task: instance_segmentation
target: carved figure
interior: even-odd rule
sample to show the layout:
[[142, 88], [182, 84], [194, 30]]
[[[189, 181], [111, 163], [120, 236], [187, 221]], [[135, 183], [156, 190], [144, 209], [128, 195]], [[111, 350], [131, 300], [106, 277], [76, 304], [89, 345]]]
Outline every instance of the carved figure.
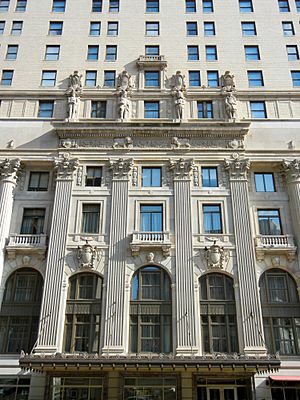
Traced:
[[131, 75], [130, 77], [129, 73], [125, 70], [118, 75], [117, 82], [117, 90], [124, 92], [122, 91], [130, 92], [132, 88], [131, 79]]
[[128, 94], [126, 90], [122, 90], [120, 93], [119, 106], [119, 115], [120, 119], [128, 119], [129, 117], [129, 113], [130, 103], [128, 98]]
[[178, 119], [182, 120], [183, 118], [183, 114], [185, 102], [183, 92], [180, 90], [179, 90], [176, 92], [175, 103], [176, 119]]
[[78, 114], [79, 110], [80, 99], [76, 94], [76, 92], [74, 88], [71, 88], [71, 92], [69, 96], [68, 97], [68, 119], [76, 120], [78, 118]]
[[234, 75], [229, 72], [231, 71], [226, 71], [221, 77], [221, 82], [222, 92], [228, 92], [235, 91], [235, 88]]
[[80, 95], [82, 91], [82, 85], [81, 81], [82, 75], [79, 75], [78, 71], [74, 71], [74, 73], [69, 76], [69, 90], [73, 88], [76, 94], [76, 95]]
[[97, 255], [97, 251], [96, 247], [91, 246], [88, 242], [88, 240], [86, 240], [86, 244], [82, 246], [83, 247], [78, 246], [77, 257], [79, 264], [81, 268], [93, 268], [94, 264], [94, 261]]
[[233, 92], [229, 92], [226, 94], [225, 101], [225, 110], [228, 118], [231, 119], [236, 119], [237, 117], [237, 101], [235, 96]]
[[229, 258], [229, 254], [228, 252], [224, 250], [224, 248], [217, 245], [215, 240], [210, 248], [205, 247], [205, 257], [207, 261], [208, 267], [209, 268], [223, 268], [226, 263], [228, 262]]
[[184, 91], [186, 88], [185, 80], [185, 76], [183, 75], [182, 75], [181, 71], [177, 71], [175, 75], [172, 76], [172, 87], [174, 91]]

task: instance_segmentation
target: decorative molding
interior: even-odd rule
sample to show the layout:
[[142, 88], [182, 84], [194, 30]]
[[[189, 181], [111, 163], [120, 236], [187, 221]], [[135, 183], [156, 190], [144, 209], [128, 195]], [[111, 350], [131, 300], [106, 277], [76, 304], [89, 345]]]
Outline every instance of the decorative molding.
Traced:
[[137, 186], [138, 184], [138, 168], [137, 166], [133, 166], [132, 171], [132, 186]]
[[129, 173], [131, 172], [133, 165], [133, 160], [131, 159], [125, 160], [122, 158], [119, 159], [115, 161], [113, 160], [109, 160], [109, 168], [112, 172], [113, 178], [116, 179], [128, 179]]
[[12, 183], [16, 184], [18, 178], [18, 174], [21, 164], [21, 162], [19, 158], [15, 159], [5, 159], [1, 162], [0, 167], [0, 181], [8, 181]]
[[57, 180], [72, 180], [73, 178], [73, 174], [76, 169], [79, 165], [79, 162], [77, 158], [71, 159], [69, 153], [65, 153], [59, 157], [54, 159], [54, 167], [57, 172]]
[[97, 248], [95, 245], [94, 247], [88, 243], [87, 239], [86, 242], [82, 247], [78, 246], [77, 253], [77, 259], [79, 264], [79, 268], [88, 268], [92, 269], [94, 266], [94, 262], [97, 257]]
[[208, 268], [217, 268], [224, 269], [227, 264], [229, 260], [230, 256], [228, 251], [216, 244], [217, 242], [215, 239], [213, 243], [209, 248], [205, 247], [204, 252], [205, 250], [205, 260], [206, 258]]
[[176, 161], [171, 159], [169, 161], [169, 169], [172, 173], [173, 171], [174, 179], [182, 179], [186, 180], [190, 179], [190, 174], [193, 169], [194, 165], [194, 161], [191, 159], [187, 160], [187, 159], [180, 158], [180, 159]]
[[231, 159], [226, 159], [224, 160], [225, 168], [228, 172], [229, 174], [230, 180], [247, 180], [247, 174], [250, 167], [250, 160], [240, 156], [238, 153], [234, 153], [231, 157]]
[[293, 160], [283, 160], [282, 165], [283, 165], [283, 169], [285, 173], [286, 177], [288, 183], [300, 183], [300, 161], [299, 159], [295, 159]]

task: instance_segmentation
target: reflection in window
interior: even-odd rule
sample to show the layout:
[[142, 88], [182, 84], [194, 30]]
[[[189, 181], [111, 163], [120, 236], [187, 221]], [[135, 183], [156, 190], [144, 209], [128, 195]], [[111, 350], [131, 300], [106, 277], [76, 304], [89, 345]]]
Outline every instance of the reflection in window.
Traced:
[[161, 205], [141, 205], [140, 210], [140, 215], [141, 231], [146, 232], [162, 232], [163, 230], [163, 206]]
[[55, 377], [51, 378], [50, 395], [50, 400], [58, 399], [62, 399], [79, 400], [88, 399], [93, 400], [95, 399], [100, 400], [104, 400], [103, 393], [103, 378], [98, 376], [96, 377], [90, 377], [85, 375], [84, 377]]
[[280, 235], [282, 234], [281, 227], [281, 223], [280, 219], [279, 210], [275, 209], [260, 209], [258, 210], [257, 211], [258, 215], [259, 229], [259, 233], [262, 235]]
[[100, 204], [83, 204], [82, 209], [82, 227], [81, 232], [84, 233], [99, 233], [100, 208]]
[[43, 233], [44, 229], [45, 211], [45, 209], [25, 208], [23, 214], [21, 229], [20, 233], [23, 234], [34, 234], [38, 235]]
[[176, 376], [149, 376], [132, 377], [124, 377], [124, 397], [121, 399], [128, 400], [159, 400], [157, 399], [166, 400], [177, 400], [177, 380]]
[[255, 178], [256, 192], [275, 192], [274, 177], [272, 173], [255, 173]]
[[161, 185], [161, 168], [157, 167], [143, 167], [142, 170], [142, 187], [160, 187]]
[[206, 233], [217, 234], [221, 234], [222, 232], [221, 210], [221, 209], [220, 205], [210, 204], [206, 205], [203, 205], [203, 212], [204, 228], [204, 232]]

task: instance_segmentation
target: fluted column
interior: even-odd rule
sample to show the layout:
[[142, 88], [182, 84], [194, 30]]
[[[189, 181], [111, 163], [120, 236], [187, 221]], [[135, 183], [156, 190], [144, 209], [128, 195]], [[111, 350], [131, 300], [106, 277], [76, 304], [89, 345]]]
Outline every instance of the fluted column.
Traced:
[[[16, 186], [17, 178], [17, 174], [20, 167], [20, 159], [14, 159], [10, 160], [6, 159], [0, 163], [0, 286], [1, 282], [3, 273], [5, 254], [5, 247], [9, 234], [13, 204], [13, 193]], [[2, 299], [2, 292], [0, 292], [0, 306]]]
[[41, 311], [41, 316], [37, 346], [35, 351], [49, 353], [56, 351], [58, 347], [58, 333], [63, 285], [65, 258], [71, 199], [73, 179], [74, 172], [78, 165], [78, 159], [70, 159], [69, 153], [53, 160], [57, 174], [52, 220], [48, 251], [44, 289]]
[[110, 168], [112, 172], [111, 207], [109, 246], [109, 256], [106, 280], [106, 297], [105, 318], [104, 341], [103, 352], [110, 353], [121, 353], [125, 351], [124, 334], [124, 308], [125, 286], [125, 280], [126, 260], [128, 248], [127, 237], [128, 192], [129, 178], [129, 174], [132, 168], [132, 160], [118, 159], [120, 160], [110, 162]]
[[188, 160], [180, 159], [175, 161], [171, 160], [169, 166], [174, 175], [174, 209], [175, 235], [176, 275], [176, 313], [177, 335], [177, 343], [176, 352], [182, 354], [189, 354], [198, 350], [197, 347], [195, 323], [195, 305], [194, 282], [193, 255], [193, 244], [191, 212], [191, 190], [190, 192], [191, 179], [190, 175], [193, 167], [193, 160]]
[[251, 231], [250, 214], [247, 173], [250, 167], [250, 161], [236, 154], [230, 159], [225, 160], [225, 167], [229, 173], [233, 215], [234, 229], [236, 245], [237, 267], [240, 295], [240, 303], [242, 315], [242, 324], [244, 344], [244, 352], [249, 354], [254, 353], [265, 353], [266, 351], [262, 334], [263, 330], [261, 309], [256, 274], [256, 266], [253, 239]]

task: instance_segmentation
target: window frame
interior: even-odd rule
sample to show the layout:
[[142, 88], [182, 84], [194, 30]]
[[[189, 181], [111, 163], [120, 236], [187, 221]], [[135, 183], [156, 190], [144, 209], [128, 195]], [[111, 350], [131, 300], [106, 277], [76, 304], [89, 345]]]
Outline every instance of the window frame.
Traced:
[[[159, 0], [146, 0], [146, 6], [145, 13], [159, 13], [160, 11], [160, 7]], [[150, 5], [153, 3], [155, 3], [155, 5]]]
[[[57, 70], [43, 70], [42, 73], [41, 82], [41, 86], [44, 87], [54, 87], [56, 86], [57, 74]], [[49, 75], [53, 76], [52, 78], [48, 77], [47, 79], [47, 76], [51, 76]]]
[[289, 1], [287, 0], [278, 0], [278, 2], [279, 12], [282, 13], [290, 12], [290, 8]]
[[[160, 102], [158, 101], [144, 101], [144, 118], [147, 119], [159, 119], [160, 117]], [[147, 106], [151, 106], [149, 105], [153, 105], [158, 106], [152, 109], [147, 109]], [[147, 115], [152, 115], [150, 116]]]
[[286, 48], [288, 61], [298, 61], [299, 59], [299, 55], [298, 46], [296, 45], [286, 45]]
[[198, 25], [196, 21], [187, 21], [186, 24], [186, 35], [189, 37], [194, 36], [198, 36]]
[[216, 35], [215, 22], [213, 21], [204, 21], [203, 23], [204, 35], [205, 37], [209, 37], [214, 36]]
[[145, 21], [145, 36], [153, 37], [156, 36], [160, 36], [160, 25], [159, 21]]
[[292, 79], [293, 87], [300, 87], [300, 70], [293, 70], [292, 72], [291, 70], [291, 75]]
[[117, 45], [106, 45], [105, 60], [106, 61], [113, 62], [117, 60]]
[[202, 0], [202, 12], [205, 13], [213, 13], [214, 11], [214, 7], [213, 0]]
[[[38, 116], [36, 117], [41, 118], [53, 118], [54, 110], [54, 100], [39, 100]], [[42, 108], [46, 107], [45, 108], [45, 109]]]
[[[215, 70], [208, 70], [207, 73], [207, 86], [211, 88], [218, 88], [220, 85], [219, 71]], [[212, 75], [214, 75], [214, 78], [212, 78]], [[213, 84], [211, 83], [214, 82]]]
[[218, 59], [217, 46], [215, 45], [206, 45], [205, 48], [206, 61], [210, 62], [215, 61], [219, 60]]
[[99, 100], [93, 101], [92, 99], [91, 104], [91, 118], [106, 118], [107, 110], [107, 101], [105, 100]]
[[[254, 12], [253, 4], [252, 0], [239, 0], [239, 9], [240, 13], [250, 13]], [[244, 5], [247, 3], [249, 5]]]
[[[266, 119], [267, 117], [266, 102], [264, 101], [250, 101], [250, 105], [251, 119]], [[258, 108], [258, 106], [260, 107], [262, 108]], [[257, 107], [256, 109], [254, 108]]]
[[[222, 207], [221, 203], [203, 203], [202, 206], [202, 213], [203, 229], [203, 233], [208, 234], [222, 234], [224, 233], [224, 229], [223, 224], [224, 226], [223, 218]], [[206, 215], [210, 215], [210, 224], [212, 229], [207, 230], [205, 226], [206, 222]], [[219, 229], [218, 229], [214, 226], [215, 222], [213, 216], [218, 215], [218, 219]], [[206, 206], [207, 207], [214, 207], [219, 210], [215, 211], [205, 211]]]
[[[116, 84], [116, 71], [114, 70], [105, 70], [104, 73], [104, 86], [106, 87], [110, 87], [114, 88]], [[110, 76], [111, 74], [111, 78]]]
[[[201, 75], [200, 70], [190, 70], [188, 71], [189, 81], [189, 87], [200, 87], [201, 85]], [[197, 77], [195, 78], [192, 77], [193, 74]], [[195, 83], [197, 84], [194, 84]]]
[[[23, 28], [23, 21], [12, 21], [12, 25], [10, 34], [16, 36], [17, 36], [21, 35]], [[16, 24], [20, 24], [21, 28], [17, 29], [16, 28], [15, 26]]]
[[[51, 36], [61, 36], [63, 32], [63, 21], [49, 21], [49, 29], [48, 34]], [[54, 23], [55, 24], [60, 27], [53, 28]]]
[[[89, 36], [100, 36], [101, 34], [101, 21], [90, 21], [90, 25]], [[96, 25], [97, 23], [97, 28], [93, 27], [93, 25]]]
[[282, 21], [282, 25], [283, 35], [286, 36], [293, 36], [295, 35], [295, 31], [293, 21]]
[[[80, 233], [82, 234], [99, 235], [100, 233], [102, 206], [102, 204], [98, 202], [82, 202], [81, 207], [81, 216]], [[95, 223], [95, 226], [91, 230], [90, 227], [91, 223], [90, 218], [93, 213], [93, 218], [95, 218], [96, 219], [91, 222]], [[93, 205], [95, 209], [91, 211], [88, 210], [88, 207], [93, 207]]]
[[196, 13], [197, 11], [196, 0], [185, 0], [185, 12], [188, 13]]
[[27, 7], [27, 0], [17, 0], [16, 4], [16, 8], [15, 11], [18, 12], [25, 12]]
[[[147, 187], [145, 188], [154, 187], [162, 187], [162, 168], [158, 166], [157, 167], [143, 166], [142, 165], [141, 172], [141, 187]], [[150, 184], [148, 185], [145, 184], [144, 180], [145, 180], [144, 176], [144, 172], [147, 170], [151, 171], [150, 172]], [[159, 183], [158, 185], [153, 183], [154, 178], [153, 175], [153, 171], [159, 171]]]
[[[45, 54], [45, 58], [43, 58], [47, 61], [55, 61], [59, 60], [60, 54], [60, 45], [46, 45]], [[51, 49], [55, 49], [59, 51], [53, 52], [47, 53], [49, 52], [47, 51]]]
[[[256, 25], [255, 21], [242, 21], [241, 24], [242, 32], [242, 36], [247, 36], [245, 37], [252, 36], [257, 36], [257, 32]], [[246, 25], [250, 26], [251, 24], [251, 30], [250, 28], [246, 28]]]
[[245, 60], [248, 61], [258, 61], [262, 58], [260, 58], [260, 53], [259, 46], [257, 45], [244, 45], [245, 56]]
[[[86, 70], [85, 73], [85, 86], [88, 87], [95, 87], [97, 84], [97, 71], [95, 70]], [[93, 84], [90, 84], [91, 83]]]
[[249, 88], [256, 87], [264, 87], [264, 83], [263, 72], [260, 70], [248, 70], [247, 73], [248, 80], [248, 84]]
[[187, 45], [187, 55], [188, 61], [199, 61], [199, 46], [197, 45]]
[[[114, 37], [118, 36], [119, 32], [119, 22], [117, 21], [108, 21], [107, 24], [107, 36], [114, 36]], [[114, 28], [112, 28], [112, 26], [114, 23], [116, 27]]]
[[109, 12], [111, 12], [116, 13], [120, 11], [120, 1], [118, 0], [109, 0]]
[[18, 54], [19, 46], [14, 44], [8, 44], [7, 47], [6, 55], [5, 60], [13, 61], [17, 59]]
[[[257, 208], [257, 219], [259, 235], [266, 236], [279, 236], [283, 235], [282, 222], [280, 210], [279, 208]], [[280, 229], [276, 232], [273, 231], [272, 224], [274, 224], [274, 227], [278, 227]], [[261, 224], [264, 220], [268, 223], [267, 224], [264, 222], [264, 226], [262, 230], [262, 224]], [[274, 219], [278, 219], [278, 223], [273, 223]], [[269, 214], [274, 211], [274, 215]], [[275, 215], [276, 211], [277, 215]]]
[[[218, 167], [214, 166], [201, 166], [201, 184], [202, 188], [218, 188], [219, 186]], [[204, 178], [204, 171], [208, 171], [208, 176], [207, 180], [208, 182], [206, 185], [205, 180], [207, 178]], [[214, 171], [215, 171], [215, 179], [211, 177], [211, 172]]]
[[[88, 165], [85, 170], [85, 182], [84, 186], [87, 187], [100, 187], [102, 186], [103, 174], [103, 168], [102, 166], [98, 166]], [[95, 172], [100, 172], [99, 176], [96, 176], [97, 174], [95, 176]], [[93, 174], [90, 174], [89, 176], [89, 172], [93, 172]]]
[[90, 11], [95, 12], [102, 12], [102, 6], [103, 8], [102, 0], [92, 0], [92, 10]]
[[[255, 191], [258, 193], [269, 193], [276, 192], [276, 188], [274, 174], [271, 172], [255, 172], [254, 175], [255, 187]], [[271, 180], [272, 184], [271, 183], [272, 189], [273, 190], [268, 190], [269, 184], [266, 180], [266, 176], [271, 176]], [[261, 180], [262, 184], [264, 190], [259, 190], [258, 181], [259, 176], [261, 176]]]
[[88, 45], [87, 54], [87, 61], [97, 61], [99, 58], [99, 45]]
[[197, 101], [197, 119], [212, 119], [214, 118], [213, 113], [213, 102], [210, 100], [200, 100], [202, 101]]
[[56, 12], [54, 13], [61, 12], [59, 13], [65, 12], [66, 6], [66, 0], [53, 0], [52, 5], [52, 12]]
[[[50, 175], [49, 171], [30, 171], [28, 184], [27, 191], [34, 192], [47, 192], [49, 187]], [[37, 186], [31, 186], [31, 181], [34, 174], [38, 174], [38, 181]], [[41, 182], [46, 175], [47, 179], [47, 185], [42, 187]]]
[[15, 70], [10, 70], [4, 69], [6, 70], [2, 70], [1, 83], [2, 86], [11, 86], [13, 81], [14, 71]]

